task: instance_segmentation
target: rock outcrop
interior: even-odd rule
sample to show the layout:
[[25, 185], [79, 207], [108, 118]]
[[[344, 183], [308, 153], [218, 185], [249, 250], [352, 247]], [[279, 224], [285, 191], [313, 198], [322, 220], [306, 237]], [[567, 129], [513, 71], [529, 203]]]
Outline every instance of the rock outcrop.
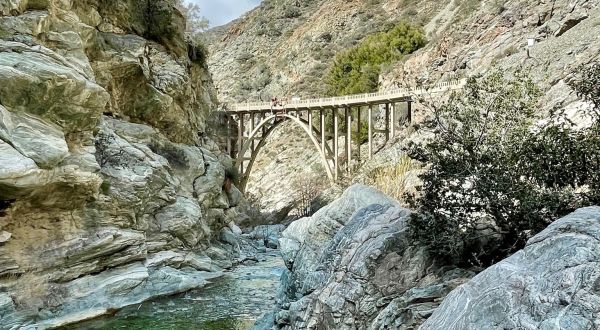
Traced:
[[600, 228], [600, 207], [583, 208], [555, 222], [530, 240], [523, 250], [476, 275], [474, 271], [440, 265], [427, 254], [426, 250], [411, 241], [407, 234], [406, 220], [410, 212], [388, 197], [366, 186], [356, 185], [351, 187], [337, 200], [316, 213], [313, 217], [301, 219], [293, 223], [281, 234], [281, 252], [288, 270], [283, 274], [275, 311], [266, 315], [256, 323], [255, 329], [499, 329], [590, 329], [598, 327], [599, 297], [597, 286], [600, 276], [598, 263]]
[[435, 329], [592, 329], [600, 327], [600, 293], [598, 287], [600, 280], [600, 207], [591, 207], [581, 209], [555, 222], [542, 232], [530, 239], [526, 247], [512, 256], [487, 269], [449, 294], [441, 305], [420, 329], [424, 330]]
[[[412, 329], [421, 324], [433, 311], [446, 294], [472, 276], [471, 272], [462, 269], [442, 267], [436, 264], [423, 249], [411, 243], [407, 236], [406, 221], [411, 212], [400, 207], [398, 202], [367, 186], [355, 185], [345, 191], [341, 198], [317, 212], [314, 216], [293, 222], [283, 233], [280, 241], [282, 254], [288, 270], [283, 276], [276, 311], [257, 324], [262, 328], [295, 329]], [[275, 325], [268, 323], [269, 318], [274, 319]]]
[[43, 328], [69, 323], [103, 314], [156, 296], [177, 293], [202, 286], [232, 264], [230, 259], [239, 248], [216, 241], [223, 231], [232, 230], [240, 198], [235, 188], [225, 184], [225, 168], [231, 166], [231, 160], [221, 154], [206, 127], [216, 108], [215, 92], [206, 64], [184, 37], [185, 21], [172, 0], [142, 1], [51, 0], [0, 0], [0, 328], [27, 326]]

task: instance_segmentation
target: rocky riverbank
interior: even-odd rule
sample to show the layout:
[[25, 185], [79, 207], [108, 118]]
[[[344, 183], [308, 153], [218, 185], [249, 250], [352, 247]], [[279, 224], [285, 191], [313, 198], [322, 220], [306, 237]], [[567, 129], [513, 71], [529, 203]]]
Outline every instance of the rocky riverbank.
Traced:
[[224, 273], [223, 277], [211, 281], [209, 285], [201, 289], [174, 296], [152, 300], [141, 304], [128, 307], [111, 316], [63, 328], [63, 330], [75, 329], [79, 330], [92, 329], [135, 329], [146, 330], [181, 329], [214, 330], [235, 329], [240, 330], [250, 328], [254, 322], [274, 301], [281, 274], [284, 268], [283, 262], [278, 252], [271, 250], [256, 255], [256, 261], [247, 261]]
[[282, 233], [281, 252], [287, 267], [283, 275], [275, 310], [256, 324], [255, 329], [416, 329], [480, 329], [529, 327], [534, 328], [552, 327], [585, 329], [596, 326], [600, 295], [595, 288], [600, 276], [597, 260], [600, 252], [600, 207], [585, 208], [557, 221], [544, 231], [531, 239], [525, 249], [475, 276], [480, 269], [465, 269], [449, 266], [429, 256], [425, 249], [412, 242], [407, 235], [406, 219], [411, 212], [400, 207], [397, 202], [369, 187], [358, 185], [351, 187], [337, 200], [310, 217], [295, 221]]

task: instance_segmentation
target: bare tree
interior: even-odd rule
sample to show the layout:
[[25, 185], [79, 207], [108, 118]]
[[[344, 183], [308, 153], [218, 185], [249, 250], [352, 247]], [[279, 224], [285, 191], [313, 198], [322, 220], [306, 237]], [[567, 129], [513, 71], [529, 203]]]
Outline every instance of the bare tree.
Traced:
[[209, 20], [201, 14], [201, 9], [197, 4], [183, 0], [177, 0], [177, 7], [183, 14], [186, 18], [186, 32], [191, 38], [195, 39], [202, 33], [206, 31], [209, 27]]
[[314, 176], [309, 177], [300, 177], [295, 180], [293, 186], [296, 193], [295, 209], [298, 216], [301, 217], [306, 217], [311, 216], [314, 212], [312, 205], [313, 202], [326, 187], [327, 181], [320, 177]]

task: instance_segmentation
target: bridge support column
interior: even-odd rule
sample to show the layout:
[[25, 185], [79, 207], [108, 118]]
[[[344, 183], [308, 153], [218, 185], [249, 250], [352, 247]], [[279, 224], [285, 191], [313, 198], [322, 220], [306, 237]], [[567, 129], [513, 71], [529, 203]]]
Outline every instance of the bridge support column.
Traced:
[[369, 159], [373, 159], [373, 117], [372, 119], [373, 111], [373, 106], [369, 104], [368, 111], [368, 145]]
[[325, 115], [323, 110], [320, 110], [320, 120], [321, 140], [321, 149], [324, 155], [325, 153], [326, 155], [326, 150], [325, 145], [326, 147], [326, 132], [325, 119]]
[[362, 141], [360, 141], [362, 136], [361, 131], [362, 127], [361, 122], [362, 118], [362, 108], [360, 105], [357, 110], [357, 121], [356, 119], [357, 125], [357, 136], [359, 140], [357, 147], [357, 158], [360, 162], [361, 158], [361, 147]]
[[407, 120], [408, 124], [412, 124], [412, 100], [409, 99], [407, 102]]
[[339, 137], [339, 124], [338, 109], [334, 107], [333, 111], [334, 129], [334, 133], [333, 137], [334, 139], [333, 143], [334, 165], [334, 178], [337, 182], [338, 178], [339, 172], [339, 141], [338, 143]]
[[[250, 116], [250, 128], [249, 126], [250, 131], [248, 135], [249, 136], [251, 136], [253, 131], [254, 131], [255, 125], [255, 113], [251, 113]], [[255, 149], [255, 142], [253, 138], [252, 137], [251, 144], [251, 152], [253, 153]]]
[[390, 112], [390, 133], [392, 139], [395, 135], [396, 121], [396, 112], [395, 103], [391, 103], [390, 106], [391, 111]]
[[390, 105], [391, 104], [387, 103], [385, 105], [385, 126], [386, 142], [390, 140], [391, 136], [390, 131]]
[[351, 171], [352, 149], [352, 113], [351, 108], [347, 108], [345, 109], [346, 121], [346, 152], [347, 154], [346, 169], [349, 174]]
[[311, 135], [313, 134], [313, 121], [312, 110], [308, 110], [308, 116], [307, 121], [308, 119], [308, 125], [310, 129]]
[[232, 146], [231, 127], [231, 116], [227, 115], [226, 124], [227, 143], [226, 147], [227, 149], [227, 153], [231, 158], [232, 156]]
[[244, 161], [243, 159], [245, 155], [243, 154], [244, 136], [244, 115], [243, 113], [239, 115], [238, 116], [238, 148], [237, 146], [238, 152], [237, 151], [239, 160], [241, 158], [239, 171], [240, 175], [243, 175], [244, 171]]

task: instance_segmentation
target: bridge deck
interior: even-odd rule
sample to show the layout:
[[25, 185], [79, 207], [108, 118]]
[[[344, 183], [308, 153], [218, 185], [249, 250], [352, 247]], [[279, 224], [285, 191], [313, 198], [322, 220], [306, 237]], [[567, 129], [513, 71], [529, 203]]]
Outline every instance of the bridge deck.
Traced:
[[[414, 89], [408, 89], [404, 88], [381, 92], [351, 95], [339, 97], [320, 98], [301, 100], [292, 100], [286, 103], [281, 107], [275, 107], [275, 109], [302, 110], [310, 110], [349, 107], [380, 104], [405, 101], [413, 96], [418, 96], [426, 94], [433, 94], [453, 90], [461, 89], [466, 84], [466, 79], [461, 80], [441, 83], [433, 86]], [[269, 111], [273, 108], [271, 102], [248, 102], [233, 104], [229, 110], [231, 112], [254, 112]]]

